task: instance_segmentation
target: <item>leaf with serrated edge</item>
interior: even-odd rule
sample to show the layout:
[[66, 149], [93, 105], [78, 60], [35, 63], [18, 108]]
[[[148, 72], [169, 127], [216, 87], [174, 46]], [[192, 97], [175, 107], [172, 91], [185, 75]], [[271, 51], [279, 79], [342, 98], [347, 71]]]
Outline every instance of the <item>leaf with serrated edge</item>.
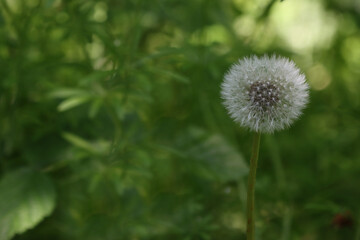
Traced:
[[45, 174], [28, 169], [20, 169], [4, 176], [0, 182], [0, 240], [10, 240], [14, 235], [22, 233], [34, 227], [47, 216], [51, 214], [55, 206], [55, 191], [51, 181]]

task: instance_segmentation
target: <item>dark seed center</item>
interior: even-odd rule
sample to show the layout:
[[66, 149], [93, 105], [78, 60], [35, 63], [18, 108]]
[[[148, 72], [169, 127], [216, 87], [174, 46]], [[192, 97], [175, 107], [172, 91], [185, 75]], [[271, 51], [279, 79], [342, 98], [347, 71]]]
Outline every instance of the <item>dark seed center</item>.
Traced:
[[271, 107], [276, 105], [279, 101], [279, 91], [278, 87], [273, 84], [269, 82], [255, 82], [250, 86], [249, 93], [249, 99], [253, 105], [262, 109], [263, 110], [265, 110]]

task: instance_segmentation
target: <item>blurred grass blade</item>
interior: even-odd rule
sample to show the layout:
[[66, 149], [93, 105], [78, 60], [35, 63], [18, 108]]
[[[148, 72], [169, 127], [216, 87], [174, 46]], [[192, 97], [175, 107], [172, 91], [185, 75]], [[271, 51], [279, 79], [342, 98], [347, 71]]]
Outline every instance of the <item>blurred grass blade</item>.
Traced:
[[53, 91], [49, 93], [49, 97], [54, 98], [67, 98], [77, 96], [81, 96], [88, 95], [88, 92], [82, 89], [68, 88], [63, 88], [61, 89], [60, 89]]
[[79, 80], [79, 84], [82, 86], [86, 86], [94, 82], [102, 80], [107, 77], [113, 72], [111, 71], [96, 71]]
[[70, 98], [65, 100], [59, 104], [57, 109], [61, 112], [66, 111], [83, 104], [90, 100], [90, 97], [88, 96], [84, 96], [80, 97], [76, 97]]
[[155, 73], [160, 74], [164, 76], [168, 77], [173, 80], [175, 80], [182, 83], [188, 83], [190, 82], [189, 79], [179, 74], [172, 71], [165, 70], [163, 69], [155, 68], [152, 69], [153, 73]]
[[66, 132], [62, 133], [63, 138], [65, 139], [73, 145], [91, 152], [94, 152], [94, 147], [91, 143], [80, 137], [74, 134]]
[[90, 118], [94, 118], [97, 114], [103, 103], [103, 99], [99, 98], [92, 101], [88, 114], [88, 115]]

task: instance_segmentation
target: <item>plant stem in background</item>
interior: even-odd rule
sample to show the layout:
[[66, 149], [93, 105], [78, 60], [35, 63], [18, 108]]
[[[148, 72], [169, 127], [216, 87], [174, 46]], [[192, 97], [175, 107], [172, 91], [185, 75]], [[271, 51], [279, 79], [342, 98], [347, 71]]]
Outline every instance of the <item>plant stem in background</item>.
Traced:
[[256, 172], [258, 157], [261, 133], [259, 132], [254, 132], [254, 137], [252, 149], [252, 153], [250, 163], [250, 168], [248, 181], [247, 200], [247, 240], [254, 240], [255, 231], [254, 214], [254, 199], [256, 176]]

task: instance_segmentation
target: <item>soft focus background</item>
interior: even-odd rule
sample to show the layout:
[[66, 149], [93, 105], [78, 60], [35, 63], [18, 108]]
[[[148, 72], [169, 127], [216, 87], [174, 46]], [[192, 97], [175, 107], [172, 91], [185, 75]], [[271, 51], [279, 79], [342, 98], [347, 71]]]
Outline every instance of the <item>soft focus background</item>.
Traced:
[[231, 64], [244, 56], [276, 53], [293, 59], [306, 75], [311, 88], [311, 102], [300, 119], [290, 129], [262, 137], [256, 189], [256, 220], [258, 240], [360, 240], [360, 0], [354, 0], [188, 0], [0, 0], [0, 240], [69, 240], [169, 240], [199, 240], [245, 239], [245, 214], [246, 185], [252, 134], [231, 121], [222, 105], [219, 92], [223, 76]]

